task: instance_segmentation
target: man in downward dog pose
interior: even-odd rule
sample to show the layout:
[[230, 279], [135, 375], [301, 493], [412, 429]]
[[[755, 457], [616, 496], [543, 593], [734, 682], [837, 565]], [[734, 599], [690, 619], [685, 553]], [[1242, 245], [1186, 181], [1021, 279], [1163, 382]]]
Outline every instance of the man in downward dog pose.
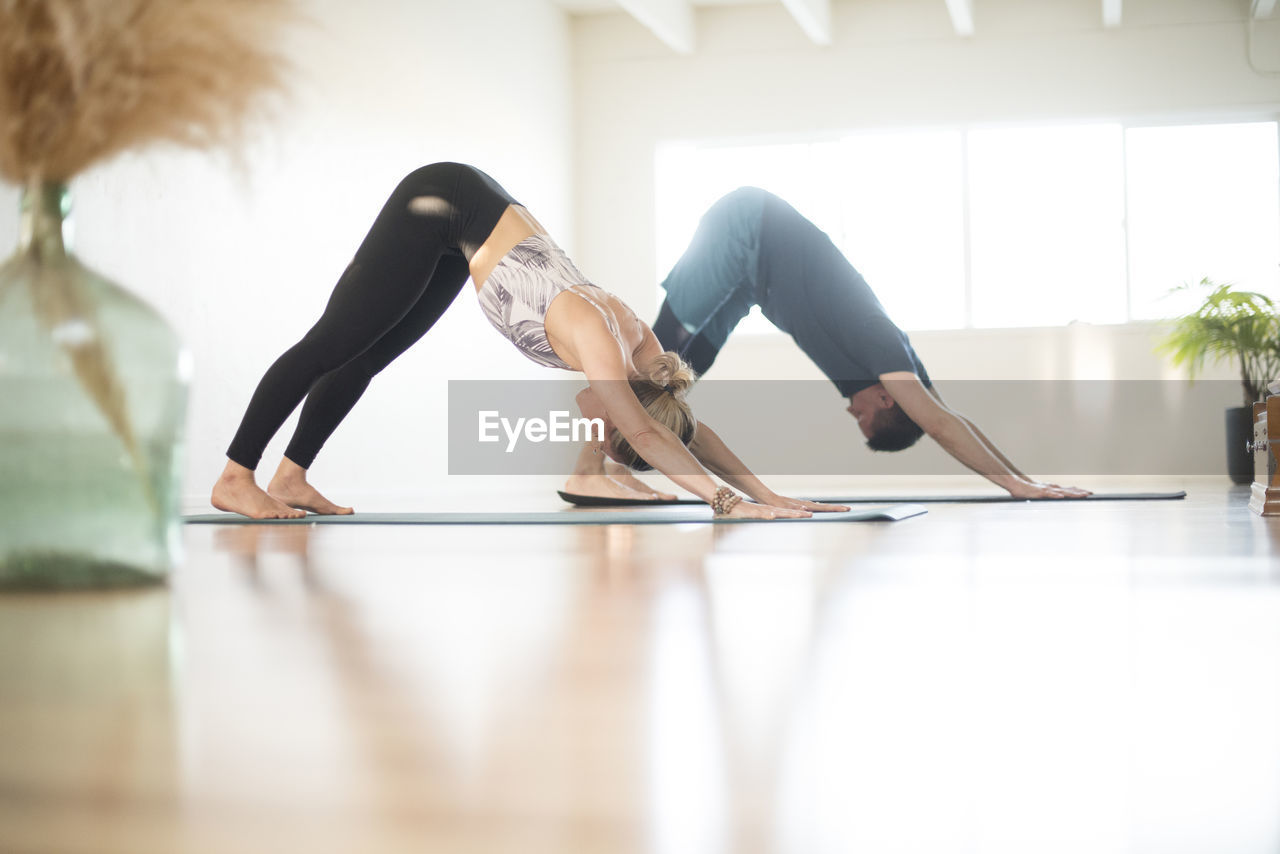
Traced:
[[[1019, 498], [1068, 498], [1089, 496], [1088, 490], [1038, 482], [1019, 471], [974, 424], [944, 404], [907, 337], [891, 320], [866, 282], [825, 233], [783, 200], [763, 190], [747, 187], [730, 192], [706, 211], [688, 248], [661, 284], [667, 295], [652, 329], [665, 349], [678, 353], [699, 376], [710, 367], [738, 322], [757, 304], [776, 327], [789, 334], [837, 388], [872, 451], [897, 451], [911, 446], [925, 433], [939, 443], [951, 456]], [[668, 498], [617, 467], [606, 468], [603, 460], [584, 451], [565, 487], [565, 492], [621, 498]]]

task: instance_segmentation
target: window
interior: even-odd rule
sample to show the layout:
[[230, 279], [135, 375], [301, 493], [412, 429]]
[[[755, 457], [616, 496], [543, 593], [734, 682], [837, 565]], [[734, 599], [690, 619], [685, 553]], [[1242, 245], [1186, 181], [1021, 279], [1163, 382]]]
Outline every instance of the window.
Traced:
[[[1144, 127], [1117, 123], [872, 132], [807, 142], [726, 145], [682, 143], [661, 147], [657, 157], [658, 264], [665, 274], [685, 248], [703, 211], [724, 193], [743, 185], [760, 186], [784, 198], [828, 233], [870, 283], [893, 318], [906, 329], [1059, 325], [1073, 322], [1114, 323], [1168, 316], [1188, 308], [1170, 289], [1205, 276], [1280, 297], [1280, 152], [1275, 121], [1230, 124]], [[755, 315], [739, 328], [751, 332], [772, 328]]]
[[[833, 237], [841, 229], [841, 205], [838, 193], [831, 193], [827, 177], [839, 164], [840, 145], [830, 142], [792, 144], [720, 146], [674, 145], [660, 149], [657, 164], [657, 268], [664, 277], [686, 248], [703, 213], [720, 197], [741, 186], [758, 186], [780, 196]], [[756, 308], [738, 325], [738, 331], [751, 332], [777, 331]]]
[[1219, 282], [1230, 282], [1277, 297], [1277, 273], [1280, 267], [1280, 163], [1275, 122], [1194, 126], [1130, 128], [1126, 135], [1129, 209], [1129, 267], [1132, 301], [1131, 315], [1136, 318], [1164, 317], [1190, 310], [1194, 294], [1167, 295], [1171, 286], [1208, 277]]
[[968, 157], [972, 303], [971, 326], [983, 327], [1060, 325], [1071, 321], [1118, 322], [1125, 320], [1124, 199], [1121, 126], [1117, 125], [978, 130], [968, 133]]
[[[865, 134], [843, 141], [835, 195], [844, 197], [843, 231], [832, 238], [876, 292], [891, 318], [910, 318], [915, 328], [947, 328], [965, 315], [964, 207], [961, 138], [958, 131]], [[878, 287], [877, 283], [917, 283], [898, 287]]]

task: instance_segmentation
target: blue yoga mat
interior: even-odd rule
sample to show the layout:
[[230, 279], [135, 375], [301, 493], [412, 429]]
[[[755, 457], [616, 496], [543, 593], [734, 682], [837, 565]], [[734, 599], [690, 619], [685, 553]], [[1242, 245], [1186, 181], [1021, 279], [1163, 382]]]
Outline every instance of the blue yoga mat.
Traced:
[[[841, 504], [868, 504], [977, 503], [1006, 503], [1034, 501], [1068, 503], [1079, 501], [1130, 501], [1179, 500], [1186, 497], [1185, 491], [1169, 492], [1095, 493], [1084, 498], [1074, 499], [1041, 498], [1033, 499], [1016, 498], [1007, 494], [985, 495], [888, 496], [868, 497], [818, 497], [810, 500]], [[654, 500], [587, 496], [558, 491], [558, 495], [566, 502], [581, 507], [663, 506], [676, 505], [693, 505], [705, 503], [695, 498], [664, 500]]]
[[835, 513], [815, 513], [812, 517], [775, 520], [746, 519], [715, 517], [709, 507], [660, 507], [613, 509], [571, 509], [537, 512], [440, 512], [418, 513], [357, 513], [349, 515], [310, 515], [297, 519], [254, 520], [237, 514], [223, 513], [188, 515], [183, 520], [188, 524], [257, 524], [280, 525], [314, 524], [383, 525], [536, 525], [667, 524], [702, 523], [718, 524], [826, 522], [896, 521], [927, 513], [926, 508], [915, 504], [897, 504]]

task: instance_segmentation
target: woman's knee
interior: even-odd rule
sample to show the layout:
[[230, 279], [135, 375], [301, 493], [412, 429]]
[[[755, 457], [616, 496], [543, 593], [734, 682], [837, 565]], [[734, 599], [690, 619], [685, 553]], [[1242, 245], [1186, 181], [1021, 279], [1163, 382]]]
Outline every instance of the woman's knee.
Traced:
[[335, 370], [347, 364], [359, 356], [367, 349], [368, 343], [352, 336], [338, 334], [326, 325], [317, 324], [310, 330], [286, 353], [286, 357], [301, 369], [318, 376]]

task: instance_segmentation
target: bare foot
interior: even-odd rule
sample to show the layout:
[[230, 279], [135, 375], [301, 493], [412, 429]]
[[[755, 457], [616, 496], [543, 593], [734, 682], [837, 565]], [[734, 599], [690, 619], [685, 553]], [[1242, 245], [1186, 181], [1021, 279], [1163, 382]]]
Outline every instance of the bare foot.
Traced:
[[267, 488], [269, 494], [290, 507], [322, 515], [353, 515], [353, 508], [337, 505], [326, 498], [306, 480], [306, 470], [285, 457]]
[[629, 487], [605, 475], [584, 475], [574, 474], [567, 479], [563, 491], [571, 494], [607, 498], [613, 498], [650, 501], [657, 500], [659, 496], [649, 491], [640, 491]]
[[235, 513], [256, 519], [275, 519], [298, 518], [306, 515], [304, 511], [294, 509], [270, 496], [256, 484], [252, 471], [229, 460], [227, 466], [213, 488], [210, 500], [212, 505], [219, 510]]
[[[605, 456], [590, 445], [584, 444], [580, 452], [573, 471], [565, 483], [563, 491], [572, 494], [596, 497], [648, 501], [664, 499], [671, 500], [674, 496], [655, 491], [634, 477], [629, 477], [634, 486], [606, 473]], [[624, 466], [610, 463], [610, 468], [622, 473], [629, 471]]]
[[673, 494], [658, 491], [634, 476], [631, 471], [621, 464], [607, 461], [604, 466], [604, 470], [609, 477], [617, 482], [638, 492], [644, 493], [654, 499], [663, 500], [676, 500], [677, 496]]

